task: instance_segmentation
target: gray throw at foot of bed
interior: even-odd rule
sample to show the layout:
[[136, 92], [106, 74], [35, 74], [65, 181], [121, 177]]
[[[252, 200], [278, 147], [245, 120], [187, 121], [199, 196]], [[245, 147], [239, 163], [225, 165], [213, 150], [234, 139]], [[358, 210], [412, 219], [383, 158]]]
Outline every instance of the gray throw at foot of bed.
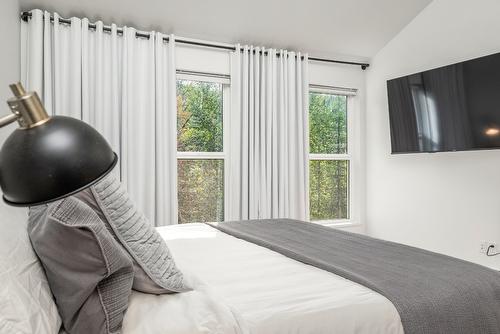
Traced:
[[400, 315], [405, 334], [421, 333], [479, 334], [500, 333], [500, 274], [485, 267], [454, 258], [416, 248], [322, 226], [316, 224], [284, 219], [218, 223], [211, 226], [236, 237], [270, 249], [288, 257], [333, 273], [365, 286], [383, 295], [393, 303]]

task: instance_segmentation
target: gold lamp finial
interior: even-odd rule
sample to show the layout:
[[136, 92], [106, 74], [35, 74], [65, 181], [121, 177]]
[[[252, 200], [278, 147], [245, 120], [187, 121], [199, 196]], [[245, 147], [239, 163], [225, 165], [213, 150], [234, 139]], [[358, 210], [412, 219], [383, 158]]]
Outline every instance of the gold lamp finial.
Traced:
[[18, 83], [10, 84], [9, 86], [11, 89], [14, 95], [14, 96], [19, 98], [26, 94], [26, 92], [24, 88], [20, 82], [16, 82]]
[[15, 96], [7, 101], [12, 113], [0, 119], [0, 128], [17, 120], [21, 129], [31, 128], [42, 124], [49, 120], [50, 118], [45, 110], [41, 101], [36, 92], [26, 92], [20, 81], [9, 86]]

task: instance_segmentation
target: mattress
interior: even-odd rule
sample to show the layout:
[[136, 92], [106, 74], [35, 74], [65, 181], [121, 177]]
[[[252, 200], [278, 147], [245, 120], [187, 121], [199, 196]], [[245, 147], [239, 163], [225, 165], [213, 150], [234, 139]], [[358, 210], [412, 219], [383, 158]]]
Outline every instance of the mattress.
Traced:
[[195, 290], [186, 293], [157, 296], [133, 292], [124, 320], [123, 333], [192, 333], [347, 333], [367, 334], [388, 333], [404, 333], [399, 315], [392, 303], [385, 297], [365, 287], [336, 275], [291, 259], [270, 250], [228, 235], [204, 224], [186, 224], [158, 228], [173, 254], [177, 264], [185, 273]]

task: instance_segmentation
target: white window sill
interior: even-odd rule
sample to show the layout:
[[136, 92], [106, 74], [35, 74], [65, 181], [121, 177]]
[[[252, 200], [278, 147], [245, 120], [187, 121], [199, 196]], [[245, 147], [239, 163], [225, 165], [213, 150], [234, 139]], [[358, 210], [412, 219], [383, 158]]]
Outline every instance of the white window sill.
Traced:
[[311, 221], [311, 223], [313, 223], [325, 226], [336, 228], [342, 228], [359, 227], [364, 225], [360, 223], [352, 220], [347, 219], [345, 220], [325, 220]]

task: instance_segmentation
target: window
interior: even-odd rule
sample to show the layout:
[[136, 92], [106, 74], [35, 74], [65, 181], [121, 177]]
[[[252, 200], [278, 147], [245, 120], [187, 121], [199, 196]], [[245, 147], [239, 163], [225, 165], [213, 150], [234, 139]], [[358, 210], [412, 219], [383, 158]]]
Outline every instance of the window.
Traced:
[[196, 76], [183, 74], [178, 74], [177, 87], [177, 144], [178, 188], [178, 223], [203, 222], [224, 221], [225, 196], [225, 174], [224, 116], [228, 86], [228, 82], [225, 78]]
[[352, 97], [347, 94], [326, 89], [316, 89], [312, 87], [309, 96], [310, 162], [309, 171], [310, 201], [310, 219], [316, 221], [347, 220], [351, 218], [351, 174], [352, 166], [351, 161], [350, 128], [349, 102]]

